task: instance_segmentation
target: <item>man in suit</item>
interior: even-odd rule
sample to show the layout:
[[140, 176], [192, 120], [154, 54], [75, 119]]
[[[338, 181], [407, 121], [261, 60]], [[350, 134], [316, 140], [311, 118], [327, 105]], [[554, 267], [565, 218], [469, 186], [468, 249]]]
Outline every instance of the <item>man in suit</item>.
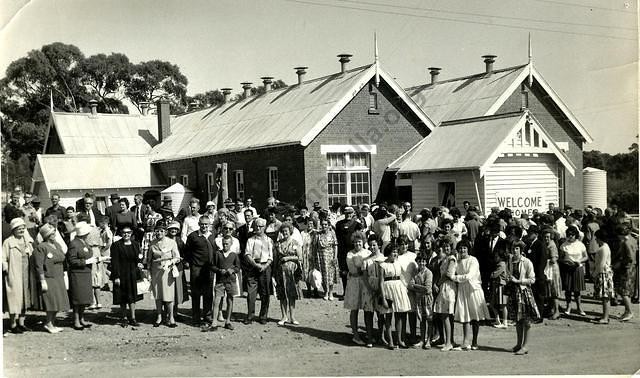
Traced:
[[482, 286], [485, 294], [485, 298], [489, 298], [490, 286], [490, 277], [494, 267], [494, 256], [507, 250], [508, 246], [508, 242], [500, 237], [500, 224], [496, 221], [494, 221], [488, 225], [488, 233], [486, 228], [478, 237], [478, 239], [474, 245], [473, 255], [478, 260], [482, 283]]
[[[98, 225], [98, 222], [102, 215], [99, 211], [94, 205], [94, 199], [90, 196], [86, 195], [83, 199], [83, 209], [78, 214], [85, 214], [88, 218], [87, 223], [94, 227]], [[62, 219], [60, 223], [64, 223]], [[65, 213], [66, 216], [66, 210]]]
[[247, 240], [254, 234], [252, 230], [254, 219], [254, 212], [250, 209], [245, 209], [243, 213], [245, 223], [237, 228], [237, 236], [240, 243], [241, 254], [244, 254], [246, 247]]
[[134, 199], [135, 205], [131, 207], [130, 211], [134, 214], [134, 218], [135, 222], [134, 227], [134, 236], [136, 241], [142, 242], [144, 236], [145, 230], [145, 224], [147, 216], [150, 212], [150, 206], [142, 203], [143, 197], [141, 194], [135, 194]]
[[114, 193], [110, 195], [111, 206], [107, 207], [105, 211], [105, 215], [109, 218], [110, 223], [110, 227], [112, 231], [115, 231], [116, 215], [120, 211], [120, 207], [119, 202], [120, 198], [118, 194]]
[[[184, 251], [184, 259], [188, 264], [190, 271], [192, 310], [192, 319], [193, 325], [197, 327], [202, 326], [202, 331], [210, 330], [213, 319], [212, 307], [213, 303], [213, 293], [212, 278], [210, 272], [210, 266], [213, 256], [215, 241], [214, 236], [210, 231], [210, 221], [208, 217], [204, 216], [200, 216], [198, 220], [198, 230], [189, 233], [186, 239]], [[202, 298], [202, 312], [201, 314], [200, 299]]]

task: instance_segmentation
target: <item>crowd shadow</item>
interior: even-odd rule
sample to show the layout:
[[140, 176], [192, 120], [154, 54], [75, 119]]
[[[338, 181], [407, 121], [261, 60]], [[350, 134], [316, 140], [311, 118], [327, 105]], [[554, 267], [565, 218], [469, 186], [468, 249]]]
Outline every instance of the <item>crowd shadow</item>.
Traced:
[[358, 345], [354, 344], [352, 340], [352, 335], [349, 333], [332, 331], [304, 326], [296, 326], [286, 325], [286, 329], [294, 333], [298, 333], [310, 336], [320, 340], [326, 341], [335, 344], [345, 346], [352, 346], [357, 347]]

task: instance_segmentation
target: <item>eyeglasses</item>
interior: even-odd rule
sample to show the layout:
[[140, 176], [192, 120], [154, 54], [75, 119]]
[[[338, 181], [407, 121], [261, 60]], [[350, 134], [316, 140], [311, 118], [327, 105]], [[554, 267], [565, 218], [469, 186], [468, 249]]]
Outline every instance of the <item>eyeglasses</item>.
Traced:
[[131, 235], [132, 233], [132, 231], [123, 231], [122, 234], [125, 235]]
[[223, 227], [224, 230], [234, 230], [234, 228], [232, 227]]
[[201, 226], [209, 226], [209, 223], [198, 223], [200, 227]]

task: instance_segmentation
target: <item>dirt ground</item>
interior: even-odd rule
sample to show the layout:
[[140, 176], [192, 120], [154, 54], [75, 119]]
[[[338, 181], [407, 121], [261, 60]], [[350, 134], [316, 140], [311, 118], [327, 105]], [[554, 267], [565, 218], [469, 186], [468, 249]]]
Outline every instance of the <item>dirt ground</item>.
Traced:
[[[116, 312], [107, 307], [97, 312], [90, 312], [86, 318], [95, 325], [85, 331], [73, 331], [70, 314], [59, 314], [59, 326], [66, 327], [63, 333], [51, 335], [42, 330], [43, 313], [30, 313], [26, 324], [35, 330], [18, 336], [11, 334], [3, 339], [4, 375], [8, 377], [31, 376], [282, 376], [433, 375], [590, 374], [635, 374], [640, 368], [640, 322], [637, 304], [634, 309], [635, 318], [626, 324], [612, 319], [608, 326], [596, 325], [577, 315], [532, 326], [529, 355], [516, 357], [509, 350], [515, 343], [515, 327], [504, 330], [483, 326], [480, 330], [480, 350], [467, 352], [441, 352], [437, 347], [431, 350], [411, 349], [390, 351], [380, 346], [370, 349], [352, 344], [347, 312], [339, 301], [329, 302], [318, 299], [305, 299], [298, 302], [297, 311], [301, 325], [280, 327], [275, 323], [281, 317], [278, 302], [272, 297], [270, 312], [271, 322], [266, 325], [256, 323], [247, 326], [240, 323], [246, 310], [246, 299], [236, 297], [234, 311], [236, 321], [234, 331], [223, 329], [206, 333], [188, 325], [190, 318], [190, 301], [182, 305], [178, 328], [151, 327], [155, 317], [151, 295], [145, 295], [144, 301], [138, 303], [138, 320], [143, 324], [137, 329], [119, 327]], [[584, 306], [589, 318], [597, 316], [602, 308], [588, 297]], [[462, 341], [462, 329], [457, 325], [455, 340]], [[104, 303], [110, 304], [111, 293], [103, 293]], [[621, 314], [623, 307], [613, 307], [612, 314]], [[7, 315], [3, 325], [7, 327]]]

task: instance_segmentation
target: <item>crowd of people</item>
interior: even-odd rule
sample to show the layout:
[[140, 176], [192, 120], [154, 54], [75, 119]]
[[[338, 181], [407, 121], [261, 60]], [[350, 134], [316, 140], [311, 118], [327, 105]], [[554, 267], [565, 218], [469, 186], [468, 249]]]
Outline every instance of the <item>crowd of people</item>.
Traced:
[[[342, 300], [349, 316], [354, 343], [368, 347], [378, 344], [390, 349], [411, 347], [427, 349], [440, 345], [441, 351], [478, 349], [481, 323], [502, 329], [515, 326], [517, 338], [513, 353], [520, 355], [529, 353], [530, 324], [573, 314], [587, 319], [581, 303], [587, 280], [593, 282], [593, 297], [602, 302], [602, 316], [589, 320], [605, 326], [613, 317], [610, 308], [621, 302], [625, 310], [617, 319], [625, 323], [633, 317], [632, 302], [638, 302], [638, 231], [625, 213], [614, 208], [576, 210], [549, 205], [549, 210], [515, 216], [510, 209], [493, 208], [484, 216], [466, 200], [461, 208], [436, 207], [415, 212], [410, 203], [358, 205], [333, 204], [327, 210], [315, 202], [312, 209], [279, 203], [271, 196], [264, 211], [254, 208], [251, 199], [225, 202], [220, 209], [211, 200], [202, 207], [196, 197], [175, 217], [167, 200], [160, 207], [156, 201], [136, 194], [133, 206], [115, 193], [103, 215], [91, 194], [85, 194], [79, 209], [61, 207], [56, 193], [51, 198], [52, 206], [42, 212], [37, 197], [15, 193], [2, 212], [11, 232], [2, 244], [3, 298], [10, 325], [6, 332], [18, 334], [29, 330], [25, 323], [26, 309], [46, 311], [45, 331], [54, 334], [63, 330], [56, 325], [56, 313], [73, 310], [73, 329], [80, 331], [93, 325], [85, 319], [85, 311], [102, 309], [103, 289], [109, 288], [115, 305], [121, 305], [120, 326], [140, 327], [136, 317], [136, 303], [149, 292], [157, 304], [154, 326], [178, 327], [178, 306], [191, 299], [191, 324], [207, 333], [222, 327], [232, 331], [234, 298], [246, 296], [247, 312], [243, 324], [267, 324], [271, 296], [275, 293], [282, 315], [277, 325], [298, 325], [296, 302], [305, 296], [329, 301]], [[463, 342], [454, 342], [454, 324], [462, 325]], [[366, 335], [358, 333], [359, 311], [363, 311]], [[336, 285], [342, 285], [342, 296], [336, 297]], [[256, 302], [259, 295], [261, 307], [256, 317]]]

